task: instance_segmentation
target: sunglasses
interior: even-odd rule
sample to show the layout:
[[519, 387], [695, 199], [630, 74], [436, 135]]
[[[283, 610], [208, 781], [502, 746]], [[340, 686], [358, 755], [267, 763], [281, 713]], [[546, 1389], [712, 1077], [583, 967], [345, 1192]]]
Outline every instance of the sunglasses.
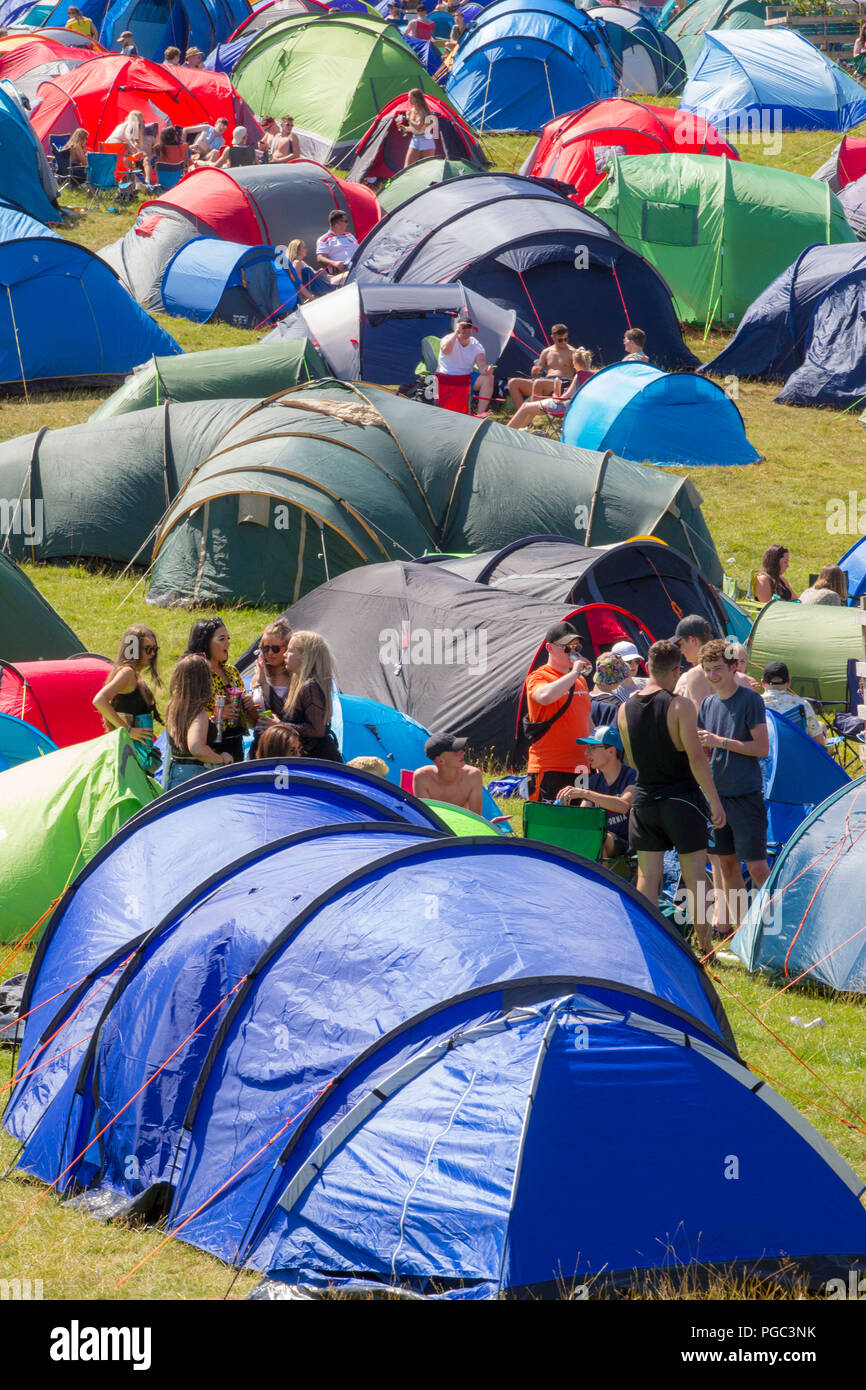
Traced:
[[566, 654], [570, 654], [574, 652], [580, 652], [583, 644], [579, 641], [573, 641], [563, 646], [562, 649]]
[[269, 644], [261, 643], [260, 650], [264, 653], [270, 652], [277, 654], [284, 648], [286, 644]]
[[158, 645], [144, 645], [142, 649], [145, 655], [154, 655], [158, 653], [159, 649]]

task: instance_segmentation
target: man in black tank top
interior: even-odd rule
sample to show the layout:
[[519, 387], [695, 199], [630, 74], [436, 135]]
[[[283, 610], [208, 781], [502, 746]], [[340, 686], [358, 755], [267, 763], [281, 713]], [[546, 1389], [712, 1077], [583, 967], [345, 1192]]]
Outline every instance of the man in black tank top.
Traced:
[[704, 883], [708, 841], [707, 808], [714, 829], [725, 825], [725, 814], [698, 735], [695, 707], [691, 700], [672, 694], [680, 673], [681, 653], [675, 641], [657, 641], [648, 653], [649, 682], [642, 690], [630, 696], [619, 711], [618, 724], [628, 761], [638, 772], [629, 821], [629, 845], [638, 855], [637, 888], [655, 905], [658, 901], [665, 851], [675, 849], [678, 855], [699, 946], [703, 956], [712, 952], [712, 933], [706, 922], [706, 895], [697, 888]]

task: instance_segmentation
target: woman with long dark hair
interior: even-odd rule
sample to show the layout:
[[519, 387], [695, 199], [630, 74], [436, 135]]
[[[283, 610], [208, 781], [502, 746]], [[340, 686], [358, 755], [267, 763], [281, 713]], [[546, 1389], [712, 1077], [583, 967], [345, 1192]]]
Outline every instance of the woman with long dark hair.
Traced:
[[167, 791], [215, 766], [230, 764], [234, 760], [228, 751], [217, 752], [209, 745], [208, 738], [210, 728], [209, 705], [213, 697], [210, 669], [207, 662], [198, 654], [181, 657], [172, 675], [169, 699], [166, 711], [166, 728], [170, 759], [164, 786]]
[[780, 545], [772, 545], [765, 551], [761, 564], [761, 569], [755, 574], [754, 587], [755, 598], [762, 603], [767, 603], [774, 597], [788, 601], [797, 600], [797, 595], [784, 576], [790, 562], [790, 556], [787, 547]]
[[[143, 624], [133, 624], [126, 629], [121, 639], [116, 659], [106, 682], [91, 702], [102, 717], [106, 732], [118, 728], [126, 729], [134, 743], [137, 758], [146, 771], [153, 772], [161, 759], [153, 751], [154, 717], [161, 722], [152, 687], [161, 688], [157, 661], [159, 646], [154, 630]], [[145, 683], [145, 675], [150, 683]]]
[[216, 753], [229, 753], [233, 761], [243, 761], [243, 736], [246, 730], [254, 726], [258, 715], [254, 700], [245, 691], [242, 679], [237, 669], [228, 662], [230, 639], [224, 620], [219, 617], [198, 620], [193, 624], [184, 656], [197, 655], [205, 658], [210, 671], [212, 686], [212, 696], [207, 708], [209, 720], [207, 744]]

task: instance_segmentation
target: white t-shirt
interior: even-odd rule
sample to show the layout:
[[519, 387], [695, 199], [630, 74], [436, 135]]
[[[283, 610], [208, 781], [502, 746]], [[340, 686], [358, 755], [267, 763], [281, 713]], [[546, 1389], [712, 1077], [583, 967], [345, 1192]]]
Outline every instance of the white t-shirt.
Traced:
[[316, 252], [326, 256], [335, 261], [350, 263], [358, 248], [358, 242], [353, 235], [348, 233], [341, 235], [328, 232], [318, 239], [316, 246]]
[[437, 371], [444, 375], [469, 375], [474, 369], [476, 360], [484, 351], [482, 344], [476, 337], [472, 336], [466, 344], [462, 344], [459, 340], [455, 341], [450, 353], [446, 354], [440, 350], [437, 366]]

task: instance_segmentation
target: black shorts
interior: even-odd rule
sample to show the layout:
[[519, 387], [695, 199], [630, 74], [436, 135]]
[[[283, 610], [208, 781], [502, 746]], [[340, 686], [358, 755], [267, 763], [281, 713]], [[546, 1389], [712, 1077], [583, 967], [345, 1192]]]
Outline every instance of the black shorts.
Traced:
[[708, 840], [708, 820], [705, 800], [700, 792], [686, 792], [658, 801], [642, 801], [632, 807], [629, 818], [629, 844], [632, 851], [661, 852], [674, 848], [680, 856], [707, 850]]
[[767, 845], [767, 812], [762, 792], [756, 792], [730, 797], [720, 796], [726, 816], [726, 825], [719, 830], [712, 830], [710, 844], [710, 853], [720, 856], [733, 856], [748, 863], [766, 859]]
[[566, 787], [573, 787], [575, 783], [575, 771], [568, 772], [562, 771], [548, 771], [540, 774], [541, 784], [538, 788], [539, 774], [530, 774], [529, 778], [530, 800], [551, 804], [555, 803], [558, 793]]

